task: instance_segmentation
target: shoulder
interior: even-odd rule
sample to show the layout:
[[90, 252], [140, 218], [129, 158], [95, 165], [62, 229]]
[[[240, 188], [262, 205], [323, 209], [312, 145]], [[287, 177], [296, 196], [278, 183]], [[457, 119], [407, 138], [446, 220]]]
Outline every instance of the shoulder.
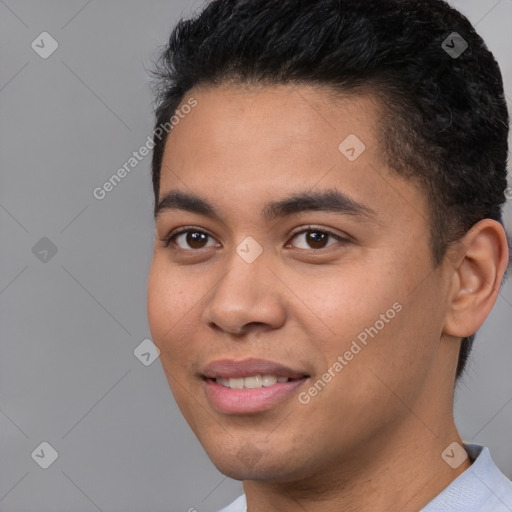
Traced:
[[512, 481], [505, 476], [495, 464], [487, 447], [474, 444], [463, 444], [472, 462], [471, 466], [457, 478], [424, 508], [421, 512], [461, 512], [465, 511], [494, 512], [510, 512], [512, 508]]
[[247, 512], [246, 503], [246, 499], [245, 494], [243, 494], [227, 506], [219, 511], [220, 512]]

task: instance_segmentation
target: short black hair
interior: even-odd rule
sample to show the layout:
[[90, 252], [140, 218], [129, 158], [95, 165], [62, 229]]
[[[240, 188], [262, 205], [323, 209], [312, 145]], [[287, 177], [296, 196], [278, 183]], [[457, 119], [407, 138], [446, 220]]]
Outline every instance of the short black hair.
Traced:
[[[298, 84], [327, 86], [342, 94], [371, 92], [384, 110], [377, 130], [387, 165], [402, 175], [415, 180], [423, 187], [429, 201], [430, 245], [435, 266], [441, 262], [449, 245], [458, 240], [478, 221], [488, 217], [502, 223], [501, 208], [506, 199], [509, 118], [500, 69], [495, 59], [468, 19], [443, 0], [212, 0], [198, 14], [178, 22], [153, 72], [157, 79], [156, 89], [155, 128], [169, 122], [187, 92], [194, 87], [232, 82], [267, 85]], [[156, 213], [166, 135], [153, 137], [152, 174]], [[462, 340], [456, 374], [457, 379], [462, 375], [474, 340], [474, 334]]]

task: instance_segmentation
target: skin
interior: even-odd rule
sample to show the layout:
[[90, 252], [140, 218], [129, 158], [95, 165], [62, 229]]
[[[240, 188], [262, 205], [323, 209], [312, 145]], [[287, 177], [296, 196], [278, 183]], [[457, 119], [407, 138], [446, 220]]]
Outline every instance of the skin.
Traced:
[[[161, 363], [179, 408], [216, 467], [230, 477], [242, 480], [250, 511], [418, 511], [470, 466], [469, 458], [454, 470], [440, 455], [453, 441], [463, 444], [453, 420], [453, 391], [460, 338], [477, 331], [495, 303], [508, 257], [505, 234], [500, 224], [487, 219], [475, 225], [462, 241], [450, 248], [440, 266], [434, 267], [429, 246], [428, 206], [424, 192], [388, 168], [377, 137], [379, 106], [370, 95], [340, 96], [314, 86], [245, 86], [226, 84], [191, 90], [182, 102], [193, 96], [198, 104], [173, 129], [166, 144], [162, 170], [160, 197], [171, 190], [195, 193], [213, 203], [222, 215], [222, 221], [181, 210], [164, 210], [157, 215], [154, 251], [148, 281], [148, 320], [153, 340], [159, 348]], [[242, 359], [252, 357], [267, 359], [299, 369], [312, 377], [291, 396], [268, 411], [238, 415], [220, 413], [208, 402], [199, 372], [204, 365], [219, 358]], [[260, 215], [263, 204], [298, 192], [323, 190], [333, 187], [375, 211], [375, 218], [320, 211], [306, 211], [268, 222]], [[361, 331], [373, 325], [396, 301], [403, 307], [308, 404], [299, 403], [298, 394], [311, 386], [345, 353]], [[195, 245], [183, 235], [167, 248], [161, 240], [183, 225], [201, 229], [212, 237]], [[337, 148], [349, 134], [355, 134], [367, 147], [352, 163]], [[235, 250], [248, 235], [256, 239], [264, 252], [249, 264]], [[349, 239], [343, 243], [332, 236], [317, 245], [304, 231], [310, 224]]]

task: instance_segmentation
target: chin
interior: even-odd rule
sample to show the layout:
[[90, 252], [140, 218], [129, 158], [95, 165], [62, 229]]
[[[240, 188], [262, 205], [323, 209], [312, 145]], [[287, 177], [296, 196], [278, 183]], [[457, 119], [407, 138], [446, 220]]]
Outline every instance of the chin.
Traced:
[[217, 450], [207, 451], [208, 456], [217, 469], [222, 473], [232, 479], [241, 481], [246, 480], [261, 481], [288, 482], [298, 480], [304, 477], [306, 472], [304, 472], [299, 462], [284, 454], [277, 454], [274, 449], [266, 452], [261, 452], [249, 443], [243, 445], [235, 452], [229, 452], [226, 450], [221, 452]]

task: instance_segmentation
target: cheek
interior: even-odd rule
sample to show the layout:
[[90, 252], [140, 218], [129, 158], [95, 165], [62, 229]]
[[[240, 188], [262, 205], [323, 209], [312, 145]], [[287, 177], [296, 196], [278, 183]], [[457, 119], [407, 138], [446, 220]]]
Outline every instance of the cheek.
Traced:
[[188, 370], [186, 363], [189, 358], [190, 346], [185, 342], [189, 337], [186, 331], [186, 323], [187, 313], [191, 308], [185, 300], [186, 296], [183, 290], [183, 286], [178, 286], [176, 277], [163, 265], [159, 265], [157, 257], [152, 264], [148, 277], [147, 296], [147, 314], [149, 327], [153, 341], [160, 351], [160, 361], [175, 400], [185, 418], [189, 419], [190, 415], [188, 404], [186, 389], [183, 385], [185, 378], [185, 374]]
[[430, 373], [435, 367], [442, 320], [442, 309], [434, 298], [435, 283], [425, 283], [425, 288], [415, 290], [413, 294], [397, 290], [391, 295], [383, 293], [377, 298], [373, 297], [367, 313], [364, 314], [365, 324], [357, 326], [358, 332], [353, 337], [361, 347], [361, 351], [357, 356], [351, 377], [360, 382], [366, 381], [369, 389], [373, 389], [370, 400], [384, 403], [388, 400], [391, 406], [398, 400], [393, 394], [398, 390], [402, 401], [408, 404], [414, 403]]
[[157, 345], [161, 352], [165, 352], [172, 340], [176, 339], [177, 335], [183, 327], [182, 321], [186, 316], [191, 307], [188, 306], [187, 297], [184, 291], [184, 287], [179, 279], [177, 274], [172, 272], [155, 258], [151, 266], [148, 278], [147, 293], [147, 311], [148, 323], [153, 341]]
[[166, 293], [165, 277], [160, 271], [154, 259], [150, 268], [147, 286], [147, 312], [148, 322], [154, 343], [158, 345], [163, 333], [163, 324], [166, 316], [165, 312], [169, 309], [171, 296]]
[[[332, 340], [333, 348], [342, 350], [344, 342], [348, 343], [367, 328], [373, 326], [387, 310], [391, 309], [398, 298], [399, 294], [395, 279], [387, 277], [381, 268], [374, 271], [368, 265], [363, 268], [353, 268], [349, 270], [345, 268], [333, 269], [327, 278], [308, 281], [302, 281], [301, 297], [312, 313], [307, 316], [312, 319], [309, 324], [309, 329], [313, 329], [315, 325], [327, 333], [327, 338]], [[390, 312], [394, 316], [395, 310]]]
[[434, 299], [433, 283], [425, 283], [425, 287], [419, 287], [411, 294], [412, 285], [418, 281], [416, 273], [396, 263], [395, 258], [387, 266], [382, 259], [376, 265], [355, 265], [349, 270], [339, 269], [331, 274], [330, 278], [313, 281], [303, 281], [302, 292], [306, 303], [314, 314], [307, 314], [307, 329], [312, 333], [328, 333], [322, 340], [322, 349], [328, 366], [333, 364], [339, 356], [351, 349], [358, 354], [350, 359], [351, 374], [358, 379], [362, 376], [353, 373], [356, 368], [369, 368], [391, 381], [412, 378], [420, 366], [422, 370], [432, 357], [434, 340], [439, 326], [439, 310]]

